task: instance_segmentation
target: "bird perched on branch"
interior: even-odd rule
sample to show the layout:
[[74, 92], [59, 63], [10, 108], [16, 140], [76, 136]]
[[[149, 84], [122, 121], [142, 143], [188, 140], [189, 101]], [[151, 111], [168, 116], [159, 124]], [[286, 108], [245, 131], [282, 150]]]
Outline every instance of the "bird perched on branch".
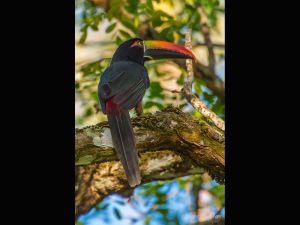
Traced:
[[107, 114], [109, 124], [112, 137], [113, 145], [122, 164], [129, 184], [132, 188], [141, 183], [141, 177], [138, 162], [138, 154], [135, 145], [135, 138], [130, 119], [129, 110], [135, 108], [138, 115], [142, 113], [143, 109], [142, 104], [142, 99], [150, 83], [147, 71], [143, 64], [147, 60], [170, 58], [188, 58], [195, 59], [193, 53], [185, 48], [176, 44], [165, 41], [151, 40], [143, 40], [138, 38], [134, 38], [124, 42], [118, 47], [113, 56], [110, 66], [104, 72], [101, 77], [98, 88], [98, 95], [103, 113]]

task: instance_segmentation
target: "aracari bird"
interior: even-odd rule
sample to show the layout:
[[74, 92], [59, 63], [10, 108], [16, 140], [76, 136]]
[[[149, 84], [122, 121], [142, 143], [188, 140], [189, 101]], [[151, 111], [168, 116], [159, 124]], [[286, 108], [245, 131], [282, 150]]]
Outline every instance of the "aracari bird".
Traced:
[[141, 177], [138, 162], [138, 153], [135, 146], [135, 138], [130, 119], [129, 110], [134, 108], [139, 116], [143, 112], [142, 99], [150, 83], [147, 71], [144, 65], [144, 61], [153, 59], [172, 58], [188, 58], [195, 59], [193, 53], [185, 48], [176, 44], [165, 41], [149, 40], [144, 40], [137, 38], [133, 38], [122, 43], [117, 49], [112, 58], [110, 66], [104, 72], [101, 77], [98, 88], [98, 95], [103, 113], [107, 115], [110, 129], [112, 137], [113, 145], [122, 164], [129, 184], [132, 188], [141, 183]]

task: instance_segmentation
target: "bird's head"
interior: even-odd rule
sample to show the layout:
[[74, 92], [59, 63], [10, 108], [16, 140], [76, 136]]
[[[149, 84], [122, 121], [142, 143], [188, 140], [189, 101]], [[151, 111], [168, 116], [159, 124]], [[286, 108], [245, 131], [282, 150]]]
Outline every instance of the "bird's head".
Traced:
[[112, 63], [121, 60], [134, 61], [140, 64], [142, 64], [147, 60], [163, 59], [170, 58], [196, 59], [195, 58], [194, 54], [189, 50], [177, 44], [161, 40], [143, 40], [139, 38], [134, 38], [124, 42], [119, 46], [114, 55], [112, 59]]

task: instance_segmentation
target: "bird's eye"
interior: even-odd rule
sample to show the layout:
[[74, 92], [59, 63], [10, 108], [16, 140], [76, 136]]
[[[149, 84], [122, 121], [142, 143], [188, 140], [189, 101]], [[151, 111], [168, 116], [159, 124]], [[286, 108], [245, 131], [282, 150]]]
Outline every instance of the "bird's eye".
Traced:
[[129, 47], [131, 48], [135, 47], [139, 47], [143, 48], [144, 44], [143, 45], [143, 41], [136, 41]]
[[140, 47], [143, 47], [143, 41], [139, 41], [138, 44]]

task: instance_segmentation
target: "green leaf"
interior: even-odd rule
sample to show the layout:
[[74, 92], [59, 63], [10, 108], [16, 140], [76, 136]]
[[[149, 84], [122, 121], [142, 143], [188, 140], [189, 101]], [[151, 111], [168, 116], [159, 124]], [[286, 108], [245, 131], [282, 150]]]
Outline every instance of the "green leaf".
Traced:
[[93, 31], [98, 31], [98, 26], [96, 24], [92, 24], [91, 27]]
[[140, 14], [144, 14], [143, 13], [148, 15], [149, 16], [153, 16], [154, 13], [157, 13], [155, 12], [149, 7], [144, 3], [140, 4], [138, 6], [138, 11]]
[[157, 102], [152, 101], [148, 101], [144, 104], [144, 108], [147, 109], [151, 108], [151, 107], [155, 106], [159, 109], [161, 110], [165, 107], [163, 105]]
[[181, 74], [178, 80], [177, 79], [177, 84], [182, 85], [184, 84], [184, 81], [185, 77], [183, 73], [181, 73]]
[[219, 116], [223, 119], [224, 119], [224, 114], [225, 106], [222, 101], [218, 98], [216, 102], [215, 103], [211, 108], [212, 112], [213, 111]]
[[125, 205], [125, 202], [120, 200], [115, 200], [115, 204], [116, 203], [120, 205]]
[[79, 44], [84, 44], [85, 40], [86, 42], [87, 34], [87, 29], [84, 29], [82, 32], [82, 34], [79, 41]]
[[172, 32], [172, 28], [171, 27], [167, 27], [165, 28], [159, 33], [160, 37], [165, 38], [169, 35], [170, 32]]
[[96, 209], [97, 211], [104, 210], [110, 205], [107, 203], [104, 204], [100, 203], [100, 204], [96, 206]]
[[136, 28], [135, 27], [132, 23], [132, 21], [128, 21], [130, 20], [125, 17], [121, 17], [123, 18], [119, 21], [123, 24], [121, 25], [123, 25], [127, 28], [134, 32], [135, 33], [136, 32]]
[[124, 38], [129, 39], [131, 38], [131, 35], [130, 34], [123, 30], [119, 30], [120, 33]]
[[138, 5], [139, 1], [137, 0], [128, 0], [128, 5], [127, 3], [126, 9], [129, 13], [134, 14], [137, 12]]
[[155, 12], [156, 14], [167, 18], [172, 20], [172, 16], [169, 15], [165, 12], [161, 10], [159, 10]]
[[118, 209], [117, 208], [113, 208], [113, 211], [115, 215], [117, 218], [118, 219], [120, 220], [122, 217]]
[[202, 116], [200, 112], [196, 111], [194, 111], [193, 115], [197, 118], [201, 118]]
[[111, 6], [111, 7], [108, 11], [106, 15], [109, 20], [109, 21], [113, 18], [120, 18], [122, 15], [121, 11], [122, 7], [121, 7], [123, 2], [121, 1], [123, 0], [113, 0]]
[[146, 4], [149, 8], [153, 10], [153, 7], [152, 0], [147, 0]]
[[219, 199], [222, 205], [225, 205], [225, 186], [223, 185], [218, 185], [208, 190], [214, 197]]
[[212, 104], [216, 96], [207, 92], [203, 92], [203, 96], [206, 101], [210, 104]]
[[201, 87], [201, 83], [200, 83], [199, 79], [195, 79], [194, 82], [194, 87], [196, 91], [197, 94], [200, 95], [201, 95], [202, 91]]
[[99, 101], [98, 93], [99, 92], [95, 91], [91, 93], [91, 99], [92, 99], [97, 102]]
[[159, 82], [155, 81], [154, 81], [152, 82], [151, 82], [150, 86], [152, 93], [159, 93], [163, 90], [162, 89]]
[[153, 220], [149, 217], [147, 217], [146, 219], [145, 217], [144, 224], [146, 225], [151, 224], [149, 223]]
[[180, 104], [178, 107], [181, 109], [182, 109], [188, 105], [187, 103], [182, 103], [184, 104]]
[[159, 82], [154, 82], [154, 81], [150, 83], [150, 93], [149, 97], [152, 98], [158, 98], [163, 99], [165, 98], [163, 94], [162, 93], [162, 89]]
[[153, 107], [155, 103], [151, 101], [148, 101], [144, 104], [144, 108], [147, 109], [152, 107], [152, 105]]
[[160, 37], [169, 41], [172, 42], [174, 41], [174, 35], [173, 37], [174, 32], [176, 32], [173, 27], [167, 27], [163, 29], [159, 34]]
[[76, 222], [76, 225], [84, 225], [84, 223], [82, 222]]
[[87, 108], [84, 114], [85, 117], [87, 117], [91, 115], [92, 115], [93, 111], [92, 108]]
[[113, 23], [107, 27], [105, 31], [107, 33], [111, 33], [109, 32], [113, 31], [116, 26], [116, 23]]
[[160, 208], [156, 210], [159, 212], [163, 215], [167, 215], [168, 214], [168, 210], [166, 209]]
[[160, 15], [156, 14], [152, 17], [152, 23], [153, 27], [157, 27], [162, 25], [163, 23], [163, 22], [160, 17]]
[[116, 38], [116, 44], [119, 45], [123, 42], [121, 38], [118, 36]]
[[145, 3], [142, 3], [138, 5], [138, 10], [141, 11], [140, 13], [146, 10], [147, 6]]

